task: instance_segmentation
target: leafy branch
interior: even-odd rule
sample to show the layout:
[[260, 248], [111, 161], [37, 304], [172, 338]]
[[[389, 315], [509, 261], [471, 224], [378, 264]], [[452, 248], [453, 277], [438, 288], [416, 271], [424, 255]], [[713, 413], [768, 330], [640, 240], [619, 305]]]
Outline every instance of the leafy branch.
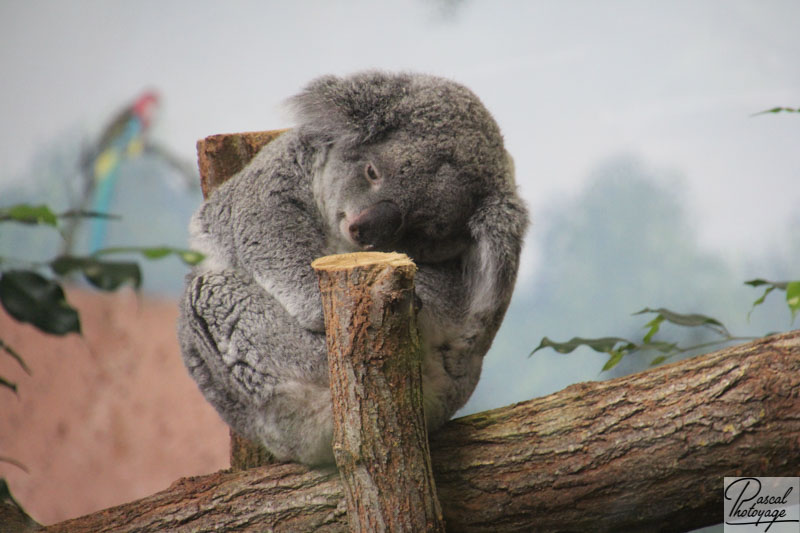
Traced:
[[77, 218], [88, 217], [99, 218], [118, 219], [118, 216], [109, 214], [90, 211], [70, 210], [57, 214], [45, 205], [18, 204], [8, 207], [0, 208], [0, 222], [5, 222], [10, 221], [30, 225], [44, 225], [53, 227], [57, 227], [59, 219]]
[[[532, 351], [531, 355], [544, 348], [550, 348], [560, 353], [570, 353], [579, 347], [584, 346], [609, 356], [601, 371], [607, 371], [616, 366], [625, 356], [635, 354], [658, 353], [649, 364], [653, 366], [660, 364], [677, 355], [717, 346], [731, 342], [752, 340], [756, 337], [733, 336], [719, 320], [703, 314], [681, 314], [665, 308], [646, 308], [633, 315], [656, 315], [643, 326], [648, 330], [643, 336], [641, 342], [636, 342], [620, 337], [583, 338], [575, 337], [565, 342], [556, 342], [544, 336], [537, 348]], [[653, 340], [664, 322], [683, 327], [695, 328], [699, 327], [707, 329], [716, 335], [715, 340], [689, 346], [679, 346], [677, 342]], [[753, 304], [748, 317], [757, 306], [761, 305], [769, 294], [775, 290], [782, 290], [786, 292], [786, 301], [793, 320], [800, 309], [800, 281], [784, 282], [773, 282], [760, 279], [754, 279], [744, 283], [753, 287], [767, 286], [764, 293]]]
[[791, 313], [793, 322], [800, 309], [800, 281], [780, 282], [773, 282], [761, 279], [755, 279], [744, 282], [745, 284], [754, 287], [766, 286], [765, 292], [754, 303], [748, 315], [748, 321], [753, 311], [757, 306], [762, 304], [770, 293], [776, 289], [786, 291], [785, 299]]
[[[71, 333], [81, 334], [80, 315], [66, 300], [61, 280], [72, 274], [79, 274], [92, 286], [103, 291], [114, 291], [127, 284], [139, 289], [142, 279], [139, 264], [133, 261], [107, 260], [106, 256], [123, 253], [136, 253], [152, 260], [174, 255], [187, 265], [195, 265], [203, 259], [202, 254], [189, 250], [161, 246], [157, 247], [120, 247], [103, 249], [87, 256], [60, 255], [46, 262], [24, 262], [0, 256], [0, 305], [17, 321], [31, 324], [43, 332], [56, 335], [65, 335]], [[27, 225], [38, 225], [58, 229], [60, 220], [78, 217], [110, 217], [104, 214], [82, 211], [69, 211], [57, 214], [45, 205], [18, 204], [0, 209], [0, 222], [12, 222]], [[30, 374], [29, 369], [20, 355], [0, 338], [0, 351], [5, 352], [17, 361], [26, 372]], [[16, 392], [17, 385], [0, 376], [0, 386]], [[47, 276], [41, 272], [48, 270], [51, 274]]]
[[755, 113], [750, 116], [757, 116], [765, 114], [773, 114], [786, 112], [791, 113], [800, 113], [800, 108], [780, 107], [775, 107], [770, 109]]

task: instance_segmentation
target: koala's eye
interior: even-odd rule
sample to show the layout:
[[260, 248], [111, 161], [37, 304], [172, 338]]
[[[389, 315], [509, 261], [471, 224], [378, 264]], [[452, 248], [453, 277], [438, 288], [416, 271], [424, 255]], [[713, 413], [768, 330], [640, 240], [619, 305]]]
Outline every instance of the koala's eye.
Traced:
[[375, 166], [371, 163], [367, 163], [365, 170], [365, 176], [368, 181], [372, 184], [376, 184], [380, 182], [380, 176]]

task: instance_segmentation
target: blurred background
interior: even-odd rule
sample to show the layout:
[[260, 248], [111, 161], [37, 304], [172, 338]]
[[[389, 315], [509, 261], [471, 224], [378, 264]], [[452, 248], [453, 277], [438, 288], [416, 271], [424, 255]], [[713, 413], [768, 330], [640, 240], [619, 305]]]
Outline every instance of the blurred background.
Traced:
[[[791, 316], [777, 291], [747, 319], [751, 304], [762, 293], [741, 283], [756, 276], [778, 281], [800, 278], [800, 175], [800, 113], [755, 114], [777, 106], [799, 107], [800, 4], [789, 0], [555, 2], [443, 0], [392, 2], [329, 2], [77, 1], [1, 0], [0, 5], [0, 162], [0, 207], [22, 202], [48, 205], [61, 212], [82, 203], [87, 173], [107, 179], [100, 205], [122, 218], [76, 227], [71, 250], [83, 254], [98, 246], [186, 246], [188, 218], [201, 201], [194, 162], [196, 140], [211, 134], [275, 129], [292, 126], [280, 104], [314, 77], [372, 68], [419, 71], [452, 78], [470, 87], [494, 114], [516, 163], [518, 185], [533, 218], [515, 296], [505, 322], [485, 362], [482, 379], [462, 415], [554, 392], [573, 382], [607, 378], [647, 368], [651, 359], [630, 357], [609, 372], [600, 372], [607, 357], [587, 350], [562, 355], [546, 349], [528, 357], [544, 335], [556, 340], [611, 335], [642, 339], [646, 319], [630, 315], [646, 306], [712, 315], [740, 336], [792, 329]], [[0, 475], [32, 516], [46, 524], [147, 495], [182, 477], [227, 467], [227, 431], [184, 372], [174, 337], [175, 303], [188, 268], [174, 256], [157, 261], [143, 261], [143, 291], [102, 294], [72, 287], [67, 297], [82, 313], [84, 336], [50, 337], [0, 314], [0, 335], [30, 362], [32, 377], [0, 357], [0, 374], [19, 383], [19, 395], [0, 389], [0, 455], [14, 458], [28, 469], [0, 462]], [[52, 230], [0, 225], [0, 257], [37, 261], [52, 258], [65, 244]], [[114, 135], [132, 136], [113, 165], [101, 157]], [[703, 339], [695, 332], [688, 332], [687, 343]], [[134, 118], [136, 129], [119, 128]]]

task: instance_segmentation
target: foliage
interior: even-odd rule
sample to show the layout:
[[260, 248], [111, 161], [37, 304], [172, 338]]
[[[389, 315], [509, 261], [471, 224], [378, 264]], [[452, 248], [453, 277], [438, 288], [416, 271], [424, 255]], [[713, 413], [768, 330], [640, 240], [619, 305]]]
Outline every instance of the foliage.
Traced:
[[11, 221], [28, 225], [45, 225], [57, 228], [59, 219], [88, 217], [105, 218], [117, 218], [115, 216], [103, 213], [88, 211], [72, 210], [59, 214], [54, 213], [47, 205], [16, 204], [12, 206], [4, 208], [0, 208], [0, 222], [4, 222]]
[[[609, 356], [601, 371], [607, 371], [613, 368], [627, 355], [638, 353], [654, 352], [659, 354], [650, 363], [651, 367], [657, 365], [677, 355], [735, 341], [753, 340], [753, 337], [733, 336], [719, 320], [702, 314], [681, 314], [665, 308], [646, 308], [633, 315], [656, 315], [643, 326], [648, 329], [639, 343], [620, 337], [583, 338], [575, 337], [565, 342], [556, 342], [544, 336], [537, 348], [532, 351], [531, 355], [544, 348], [551, 348], [560, 353], [570, 353], [579, 347], [584, 346]], [[717, 336], [712, 341], [690, 346], [681, 346], [676, 342], [653, 340], [664, 321], [678, 326], [691, 328], [700, 327], [708, 329]], [[793, 319], [800, 308], [800, 281], [784, 282], [772, 282], [760, 279], [754, 279], [744, 283], [754, 287], [767, 286], [766, 290], [753, 304], [753, 309], [764, 302], [769, 293], [777, 289], [786, 291], [786, 300]]]
[[785, 291], [786, 295], [786, 302], [791, 312], [793, 322], [800, 308], [800, 281], [784, 282], [773, 282], [761, 279], [753, 279], [744, 283], [753, 287], [767, 286], [761, 297], [754, 302], [751, 310], [748, 314], [748, 319], [752, 312], [757, 306], [762, 304], [766, 298], [772, 291], [776, 289]]
[[[138, 263], [131, 261], [107, 260], [106, 256], [123, 253], [137, 253], [148, 259], [158, 259], [172, 255], [176, 256], [187, 265], [197, 264], [203, 257], [199, 253], [189, 250], [161, 246], [157, 247], [128, 247], [106, 248], [87, 256], [61, 255], [45, 262], [34, 263], [21, 261], [0, 256], [0, 305], [17, 321], [31, 324], [43, 332], [56, 335], [65, 335], [71, 333], [81, 334], [80, 318], [77, 310], [67, 302], [61, 281], [71, 275], [78, 274], [93, 287], [103, 291], [114, 291], [127, 284], [139, 289], [142, 278]], [[58, 214], [45, 205], [18, 204], [0, 209], [0, 222], [11, 222], [25, 225], [49, 227], [60, 231], [60, 221], [77, 217], [108, 217], [108, 215], [84, 211], [69, 211]], [[20, 355], [0, 338], [0, 350], [14, 358], [27, 373], [31, 372]], [[16, 392], [17, 385], [0, 376], [0, 385]]]
[[800, 113], [800, 108], [780, 107], [776, 107], [756, 113], [752, 116], [767, 114], [771, 114], [787, 112], [790, 113]]
[[[644, 327], [648, 328], [640, 344], [621, 337], [586, 338], [574, 337], [566, 342], [555, 342], [544, 336], [537, 348], [532, 351], [531, 355], [544, 348], [551, 348], [560, 353], [569, 353], [581, 346], [585, 346], [597, 352], [606, 353], [609, 357], [601, 371], [607, 371], [613, 368], [627, 355], [636, 353], [653, 352], [660, 353], [650, 362], [651, 366], [662, 363], [673, 356], [735, 341], [752, 339], [752, 337], [734, 337], [719, 320], [700, 314], [680, 314], [665, 308], [652, 309], [646, 308], [634, 314], [656, 314], [655, 318], [646, 323]], [[677, 342], [659, 341], [652, 340], [665, 321], [681, 327], [695, 328], [700, 327], [707, 328], [718, 337], [712, 341], [686, 347], [679, 346]], [[800, 281], [775, 282], [762, 279], [753, 279], [744, 283], [752, 287], [766, 287], [760, 297], [754, 301], [747, 316], [748, 320], [757, 306], [761, 305], [770, 293], [777, 289], [786, 292], [785, 299], [793, 321], [800, 310]], [[752, 115], [784, 113], [800, 113], [800, 108], [774, 107]]]

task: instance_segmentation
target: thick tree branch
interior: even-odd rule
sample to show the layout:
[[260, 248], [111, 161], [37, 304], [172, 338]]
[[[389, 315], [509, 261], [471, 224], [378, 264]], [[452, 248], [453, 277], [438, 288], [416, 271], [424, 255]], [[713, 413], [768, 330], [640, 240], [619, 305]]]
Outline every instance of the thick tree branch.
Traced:
[[[722, 518], [722, 484], [724, 475], [800, 476], [800, 331], [793, 331], [610, 381], [581, 383], [545, 397], [451, 421], [431, 439], [431, 449], [437, 489], [449, 531], [681, 531], [719, 522]], [[276, 464], [244, 471], [184, 479], [155, 496], [49, 527], [46, 531], [183, 531], [236, 527], [238, 531], [347, 531], [344, 497], [337, 473], [311, 470], [292, 464]]]

